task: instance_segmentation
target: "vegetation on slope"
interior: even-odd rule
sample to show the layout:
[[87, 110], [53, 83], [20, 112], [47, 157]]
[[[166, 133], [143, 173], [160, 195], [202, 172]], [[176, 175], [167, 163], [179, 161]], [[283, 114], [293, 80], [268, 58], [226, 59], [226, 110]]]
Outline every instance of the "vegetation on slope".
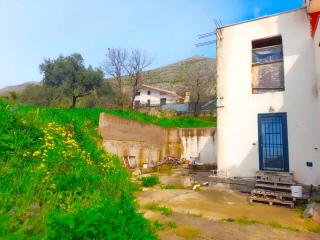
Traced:
[[137, 111], [129, 110], [116, 110], [110, 109], [102, 110], [101, 111], [114, 115], [121, 117], [130, 119], [143, 122], [149, 123], [160, 126], [170, 128], [189, 128], [212, 127], [216, 127], [216, 120], [213, 116], [201, 117], [182, 116], [162, 117], [153, 116], [143, 113]]
[[127, 173], [116, 156], [106, 153], [98, 144], [99, 138], [96, 130], [100, 111], [99, 109], [57, 109], [30, 107], [15, 107], [0, 101], [0, 147], [1, 151], [0, 166], [0, 238], [9, 239], [155, 239], [154, 234], [147, 221], [137, 212], [133, 197], [133, 188]]

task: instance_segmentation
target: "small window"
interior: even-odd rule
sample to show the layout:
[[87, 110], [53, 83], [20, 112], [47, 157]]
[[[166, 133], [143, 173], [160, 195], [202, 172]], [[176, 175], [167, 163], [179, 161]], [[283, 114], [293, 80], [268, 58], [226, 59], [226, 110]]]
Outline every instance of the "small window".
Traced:
[[284, 91], [284, 72], [283, 57], [282, 40], [281, 36], [258, 40], [252, 42], [252, 93], [261, 93], [269, 91]]
[[166, 98], [161, 98], [160, 101], [160, 106], [165, 105], [166, 105]]
[[148, 99], [147, 102], [147, 106], [150, 107], [151, 103], [150, 99]]
[[149, 95], [151, 95], [151, 91], [149, 89], [147, 93]]
[[138, 92], [140, 91], [136, 92], [136, 96], [140, 96], [140, 92]]
[[138, 100], [137, 99], [134, 103], [134, 107], [137, 108], [141, 107], [140, 106], [140, 101]]

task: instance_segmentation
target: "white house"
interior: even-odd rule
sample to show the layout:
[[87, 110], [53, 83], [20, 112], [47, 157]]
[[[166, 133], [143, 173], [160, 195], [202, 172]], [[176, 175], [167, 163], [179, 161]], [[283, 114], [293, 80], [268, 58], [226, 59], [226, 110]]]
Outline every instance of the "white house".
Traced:
[[217, 42], [217, 88], [218, 104], [217, 117], [218, 121], [217, 136], [217, 155], [219, 172], [229, 177], [253, 177], [257, 171], [293, 172], [295, 180], [303, 184], [320, 184], [320, 97], [319, 93], [320, 81], [320, 25], [318, 19], [320, 12], [320, 0], [305, 1], [305, 7], [295, 10], [222, 27], [217, 30], [219, 38]]
[[142, 85], [142, 86], [137, 93], [137, 94], [134, 101], [134, 106], [137, 107], [141, 105], [148, 106], [158, 106], [167, 104], [176, 103], [181, 100], [183, 100], [183, 97], [179, 95], [175, 92], [147, 85]]

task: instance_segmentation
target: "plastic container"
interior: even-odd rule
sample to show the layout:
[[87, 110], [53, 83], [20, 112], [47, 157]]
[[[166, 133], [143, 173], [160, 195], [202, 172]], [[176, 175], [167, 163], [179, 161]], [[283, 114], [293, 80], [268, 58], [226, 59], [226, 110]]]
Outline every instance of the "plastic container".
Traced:
[[302, 197], [302, 186], [291, 186], [291, 191], [292, 197], [298, 197], [296, 198]]

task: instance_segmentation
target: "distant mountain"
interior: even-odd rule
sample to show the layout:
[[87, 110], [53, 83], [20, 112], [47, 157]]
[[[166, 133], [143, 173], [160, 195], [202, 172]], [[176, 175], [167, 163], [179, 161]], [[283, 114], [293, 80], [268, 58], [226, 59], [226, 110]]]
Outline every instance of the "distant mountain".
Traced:
[[15, 92], [20, 92], [22, 91], [27, 87], [31, 85], [39, 85], [40, 83], [41, 82], [32, 81], [31, 82], [27, 82], [22, 84], [10, 86], [0, 89], [0, 94], [5, 94], [5, 93], [14, 91]]

